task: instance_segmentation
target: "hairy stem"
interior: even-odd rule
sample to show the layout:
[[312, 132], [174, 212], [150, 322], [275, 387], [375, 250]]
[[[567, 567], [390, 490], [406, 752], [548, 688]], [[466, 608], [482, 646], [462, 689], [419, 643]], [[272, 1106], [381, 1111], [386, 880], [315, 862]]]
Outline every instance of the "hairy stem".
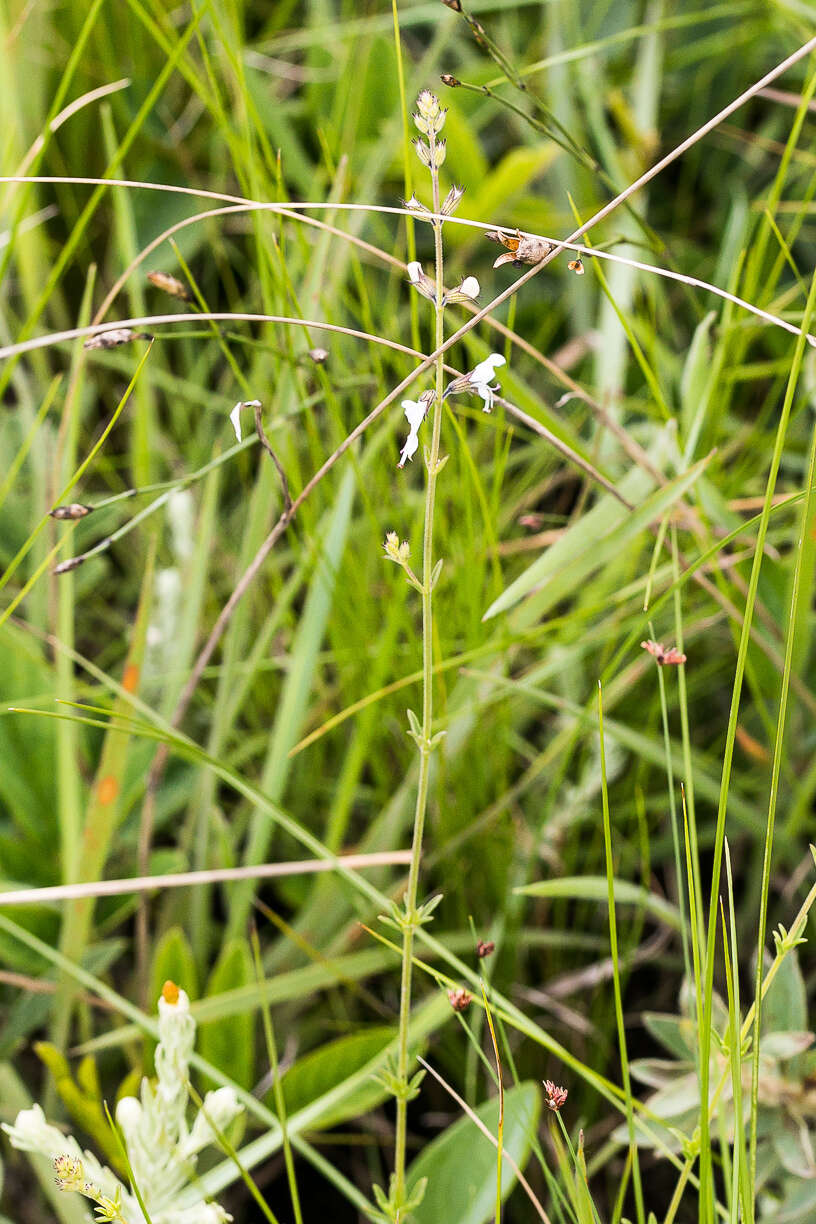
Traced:
[[[431, 583], [434, 565], [433, 552], [433, 525], [441, 430], [444, 365], [441, 349], [444, 339], [443, 316], [443, 266], [442, 223], [438, 216], [440, 207], [439, 174], [434, 162], [435, 135], [429, 137], [433, 194], [433, 208], [437, 218], [434, 222], [436, 298], [435, 306], [436, 396], [433, 405], [431, 445], [426, 457], [427, 476], [424, 521], [422, 581], [422, 711], [419, 771], [408, 882], [405, 899], [405, 925], [403, 933], [397, 1076], [402, 1089], [406, 1089], [408, 1076], [408, 1036], [411, 1007], [413, 948], [420, 865], [429, 786], [433, 708], [433, 595]], [[407, 1098], [403, 1095], [397, 1099], [395, 1144], [394, 1199], [397, 1205], [397, 1223], [401, 1218], [405, 1192], [405, 1165], [407, 1122]]]

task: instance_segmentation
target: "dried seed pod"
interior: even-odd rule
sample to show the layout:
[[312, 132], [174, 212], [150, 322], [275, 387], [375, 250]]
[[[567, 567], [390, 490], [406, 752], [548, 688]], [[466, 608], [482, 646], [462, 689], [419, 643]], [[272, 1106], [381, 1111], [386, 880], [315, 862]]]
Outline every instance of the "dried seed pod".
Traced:
[[49, 511], [50, 516], [58, 520], [77, 520], [82, 518], [89, 514], [94, 508], [77, 502], [58, 506]]
[[446, 215], [450, 215], [455, 211], [463, 196], [465, 188], [454, 185], [449, 191], [441, 206], [441, 212]]
[[184, 301], [191, 301], [191, 296], [186, 286], [178, 279], [172, 275], [158, 271], [147, 273], [147, 280], [156, 287], [169, 295]]
[[[440, 78], [443, 83], [444, 84], [449, 87], [454, 88], [461, 86], [461, 81], [453, 75], [448, 73], [443, 73]], [[446, 3], [446, 0], [442, 1]], [[453, 8], [453, 5], [449, 6]]]
[[90, 350], [107, 350], [138, 339], [151, 341], [155, 338], [149, 333], [135, 331], [129, 328], [118, 328], [99, 333], [88, 338], [84, 343], [84, 348]]
[[553, 245], [544, 239], [522, 235], [518, 229], [515, 234], [509, 234], [499, 230], [486, 232], [485, 236], [490, 240], [499, 243], [507, 248], [507, 252], [497, 258], [494, 262], [494, 268], [510, 263], [519, 266], [523, 264], [538, 264], [553, 250]]
[[420, 202], [413, 193], [410, 199], [402, 201], [405, 208], [412, 212], [421, 213], [430, 213], [430, 209]]

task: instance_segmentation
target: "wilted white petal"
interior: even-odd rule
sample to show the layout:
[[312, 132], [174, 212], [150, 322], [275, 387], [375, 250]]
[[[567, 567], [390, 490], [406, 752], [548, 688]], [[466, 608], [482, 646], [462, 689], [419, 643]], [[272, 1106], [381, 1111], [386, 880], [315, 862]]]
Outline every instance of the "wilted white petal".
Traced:
[[423, 275], [421, 263], [417, 261], [412, 261], [407, 266], [407, 271], [409, 279], [412, 283], [417, 283]]
[[242, 442], [242, 434], [240, 416], [241, 410], [244, 406], [243, 401], [239, 401], [235, 406], [231, 412], [229, 418], [234, 430], [238, 442]]
[[463, 294], [474, 299], [478, 297], [480, 290], [480, 286], [478, 280], [475, 276], [467, 276], [462, 282], [459, 288]]

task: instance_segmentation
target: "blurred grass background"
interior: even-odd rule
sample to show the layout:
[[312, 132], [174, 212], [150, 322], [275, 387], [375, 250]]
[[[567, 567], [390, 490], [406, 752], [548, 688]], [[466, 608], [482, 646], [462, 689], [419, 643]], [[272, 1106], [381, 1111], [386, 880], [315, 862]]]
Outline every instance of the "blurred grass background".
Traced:
[[[435, 533], [445, 565], [436, 594], [437, 723], [448, 732], [433, 779], [422, 893], [443, 892], [432, 934], [473, 967], [474, 934], [496, 941], [490, 981], [575, 1058], [571, 1069], [528, 1034], [505, 1030], [516, 1079], [553, 1079], [569, 1086], [568, 1129], [583, 1128], [600, 1218], [612, 1218], [627, 1152], [608, 1138], [619, 1117], [579, 1068], [620, 1081], [605, 905], [589, 894], [605, 871], [596, 693], [602, 678], [615, 876], [680, 905], [668, 806], [684, 779], [707, 899], [721, 765], [756, 524], [721, 543], [760, 509], [795, 338], [700, 291], [593, 259], [576, 278], [562, 257], [495, 314], [555, 369], [480, 324], [449, 356], [464, 371], [495, 349], [507, 353], [502, 393], [592, 462], [634, 503], [655, 489], [653, 467], [670, 478], [717, 448], [656, 551], [649, 531], [603, 542], [617, 503], [511, 418], [461, 398], [446, 415]], [[4, 606], [0, 643], [0, 705], [66, 713], [71, 700], [113, 712], [117, 729], [15, 713], [0, 716], [0, 874], [5, 888], [138, 874], [146, 775], [166, 726], [203, 640], [282, 507], [277, 475], [252, 436], [236, 453], [227, 415], [238, 399], [261, 399], [266, 429], [295, 492], [415, 362], [382, 346], [311, 327], [190, 321], [161, 327], [114, 427], [67, 498], [92, 505], [130, 490], [176, 481], [176, 491], [115, 544], [57, 579], [52, 566], [122, 527], [161, 491], [114, 501], [73, 525], [45, 518], [120, 404], [146, 344], [88, 353], [80, 340], [44, 347], [0, 367], [0, 545]], [[432, 321], [388, 257], [432, 261], [431, 231], [393, 215], [338, 209], [343, 202], [393, 206], [428, 189], [407, 153], [392, 9], [385, 3], [130, 0], [72, 5], [0, 0], [0, 164], [5, 175], [112, 177], [236, 194], [257, 201], [327, 201], [316, 216], [384, 253], [273, 213], [235, 212], [182, 226], [127, 277], [104, 320], [188, 310], [145, 280], [151, 269], [178, 275], [204, 310], [279, 315], [344, 325], [430, 351]], [[405, 422], [394, 405], [315, 489], [238, 607], [182, 727], [214, 762], [173, 754], [155, 797], [151, 873], [304, 856], [270, 803], [330, 849], [388, 850], [409, 842], [416, 766], [404, 710], [419, 705], [419, 602], [382, 555], [387, 530], [421, 547], [422, 462], [395, 470]], [[510, 84], [465, 20], [440, 2], [397, 5], [405, 98], [435, 87], [447, 107], [445, 183], [466, 187], [460, 216], [561, 237], [812, 34], [813, 6], [793, 0], [690, 5], [491, 1], [470, 8], [519, 79]], [[245, 1088], [267, 1071], [247, 928], [257, 922], [292, 1113], [382, 1051], [398, 1009], [398, 958], [362, 931], [378, 909], [338, 875], [259, 887], [195, 888], [150, 898], [146, 943], [137, 941], [137, 898], [26, 908], [12, 918], [150, 1013], [165, 976], [206, 1002], [201, 1052]], [[799, 324], [814, 264], [813, 108], [798, 107], [815, 71], [807, 59], [692, 150], [591, 234], [595, 243], [708, 280]], [[739, 717], [727, 820], [742, 971], [749, 996], [782, 660], [792, 631], [792, 698], [783, 759], [768, 918], [789, 923], [809, 885], [814, 790], [813, 529], [798, 500], [771, 513]], [[63, 183], [0, 186], [1, 345], [88, 322], [114, 282], [152, 240], [216, 204], [171, 192]], [[151, 1056], [135, 1032], [77, 997], [52, 966], [3, 928], [0, 1042], [5, 1118], [32, 1098], [67, 1113], [31, 1042], [95, 1051], [106, 1096]], [[662, 917], [638, 904], [619, 907], [622, 987], [630, 1055], [655, 1053], [642, 1011], [677, 1011], [683, 948]], [[370, 1089], [304, 1132], [326, 1160], [365, 1194], [389, 1171], [391, 1106]], [[446, 1008], [419, 1015], [439, 988], [423, 978], [415, 1006], [433, 1062], [474, 1107], [492, 1093], [479, 1014], [468, 1014], [474, 1045]], [[793, 403], [776, 491], [801, 494], [807, 473], [816, 369], [807, 352]], [[447, 283], [476, 274], [486, 302], [512, 277], [475, 230], [445, 226]], [[45, 1194], [18, 1156], [8, 1164], [4, 1208], [10, 1219], [77, 1218], [68, 1197]], [[555, 577], [508, 613], [483, 621], [487, 608], [546, 549], [557, 546]], [[414, 1152], [458, 1111], [429, 1083], [410, 1112]], [[308, 1212], [358, 1218], [347, 1188], [309, 1172]], [[648, 1206], [663, 1219], [677, 1174], [648, 1154]], [[638, 644], [653, 635], [689, 654], [685, 675], [660, 672]], [[287, 1219], [286, 1178], [273, 1156], [256, 1174], [276, 1213]], [[563, 895], [532, 898], [515, 890], [538, 881], [576, 878]], [[239, 1221], [260, 1219], [240, 1183], [223, 1198]], [[672, 577], [718, 543], [701, 584]], [[48, 127], [72, 100], [115, 84], [58, 124]], [[544, 135], [555, 119], [584, 160]], [[788, 605], [797, 557], [803, 591], [789, 624]], [[514, 1193], [507, 1218], [533, 1219], [531, 1204]], [[528, 1176], [545, 1199], [548, 1185], [535, 1160]], [[235, 777], [259, 788], [269, 803], [237, 791]], [[488, 92], [441, 85], [441, 72]], [[385, 892], [398, 872], [367, 874]], [[697, 1219], [691, 1191], [676, 1218]], [[319, 1065], [307, 1058], [341, 1040]], [[448, 331], [467, 316], [452, 306]]]

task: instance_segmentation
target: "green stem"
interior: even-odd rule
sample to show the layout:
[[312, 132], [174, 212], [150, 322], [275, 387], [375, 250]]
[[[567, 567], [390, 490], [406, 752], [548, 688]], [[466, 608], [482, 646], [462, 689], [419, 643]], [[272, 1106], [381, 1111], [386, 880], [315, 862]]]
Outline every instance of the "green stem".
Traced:
[[814, 276], [802, 321], [802, 330], [796, 344], [778, 426], [758, 531], [739, 645], [725, 747], [715, 837], [705, 961], [703, 1030], [699, 1035], [701, 1095], [700, 1140], [700, 1193], [699, 1214], [701, 1222], [713, 1221], [714, 1192], [711, 1153], [709, 1145], [709, 1092], [713, 981], [720, 880], [728, 797], [739, 707], [766, 533], [793, 400], [804, 357], [805, 337], [816, 307], [816, 276]]
[[816, 475], [816, 429], [813, 430], [807, 477], [805, 502], [803, 508], [790, 599], [789, 618], [773, 757], [766, 835], [763, 860], [759, 918], [757, 936], [757, 957], [755, 987], [756, 1003], [752, 1052], [749, 1182], [753, 1188], [756, 1184], [757, 1137], [762, 987], [763, 977], [769, 889], [776, 814], [795, 636], [799, 613], [802, 567], [806, 536], [812, 525], [813, 486]]
[[[426, 458], [427, 474], [423, 543], [422, 600], [422, 719], [419, 770], [409, 873], [405, 902], [399, 1020], [397, 1076], [401, 1089], [406, 1090], [408, 1075], [408, 1035], [411, 1007], [413, 950], [420, 863], [429, 785], [433, 707], [433, 618], [431, 581], [433, 572], [433, 525], [441, 430], [444, 371], [442, 354], [436, 360], [436, 397], [434, 401], [431, 446]], [[402, 1095], [397, 1099], [395, 1140], [394, 1201], [397, 1205], [396, 1222], [400, 1223], [405, 1195], [405, 1164], [407, 1129], [407, 1099]], [[440, 350], [444, 339], [442, 296], [443, 292], [443, 257], [441, 220], [433, 223], [435, 247], [436, 296], [435, 309], [435, 348]], [[434, 214], [440, 213], [439, 171], [434, 165], [435, 135], [429, 135]]]

